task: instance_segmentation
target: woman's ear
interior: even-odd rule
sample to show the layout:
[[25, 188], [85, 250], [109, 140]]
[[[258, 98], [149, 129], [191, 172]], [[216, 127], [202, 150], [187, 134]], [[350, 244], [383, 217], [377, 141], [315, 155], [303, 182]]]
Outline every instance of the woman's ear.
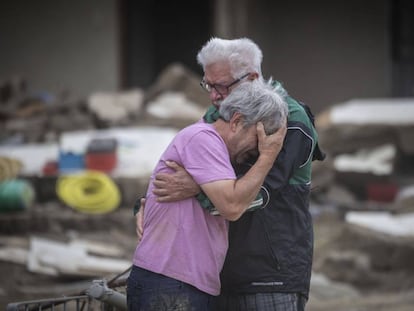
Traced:
[[243, 116], [239, 112], [235, 112], [237, 113], [234, 113], [230, 120], [230, 127], [232, 131], [236, 131], [238, 127], [243, 125]]
[[251, 72], [248, 77], [249, 78], [247, 79], [252, 81], [258, 78], [259, 76], [260, 75], [256, 72]]

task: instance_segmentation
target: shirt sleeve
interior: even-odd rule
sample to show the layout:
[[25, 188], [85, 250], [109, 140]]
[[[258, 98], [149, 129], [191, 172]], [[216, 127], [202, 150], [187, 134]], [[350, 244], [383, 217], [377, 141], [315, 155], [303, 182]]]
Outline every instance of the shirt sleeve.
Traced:
[[201, 131], [193, 135], [181, 152], [181, 156], [184, 166], [187, 171], [199, 185], [219, 180], [230, 179], [236, 179], [235, 173], [230, 161], [227, 148], [221, 137], [213, 131]]

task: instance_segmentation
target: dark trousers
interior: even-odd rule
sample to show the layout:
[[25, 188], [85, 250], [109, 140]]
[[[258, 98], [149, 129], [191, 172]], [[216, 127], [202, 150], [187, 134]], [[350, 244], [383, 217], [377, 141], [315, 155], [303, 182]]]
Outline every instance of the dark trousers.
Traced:
[[224, 294], [220, 295], [217, 299], [217, 311], [304, 311], [306, 302], [306, 298], [299, 294], [293, 293], [282, 293], [279, 292], [275, 293], [267, 293], [245, 294], [228, 295]]
[[133, 267], [127, 281], [127, 303], [129, 311], [188, 311], [192, 310], [197, 311], [214, 311], [214, 297], [186, 283], [134, 266]]

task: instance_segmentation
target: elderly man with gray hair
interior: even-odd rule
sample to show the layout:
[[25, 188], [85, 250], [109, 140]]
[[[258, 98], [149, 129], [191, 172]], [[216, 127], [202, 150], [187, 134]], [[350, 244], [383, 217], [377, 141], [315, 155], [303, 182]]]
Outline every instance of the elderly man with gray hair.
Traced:
[[[282, 146], [286, 130], [287, 107], [281, 96], [276, 93], [271, 85], [259, 80], [246, 83], [242, 83], [220, 104], [220, 118], [213, 123], [198, 122], [185, 128], [179, 132], [164, 152], [155, 168], [147, 191], [144, 222], [144, 233], [133, 257], [133, 267], [127, 282], [128, 310], [214, 310], [214, 297], [220, 294], [220, 274], [228, 247], [228, 220], [236, 220], [245, 212], [258, 193], [266, 175], [272, 166]], [[219, 215], [213, 215], [207, 210], [202, 208], [198, 200], [194, 197], [168, 203], [158, 202], [153, 192], [154, 176], [161, 172], [171, 172], [166, 161], [173, 161], [184, 167], [215, 206]], [[257, 160], [241, 178], [236, 177], [233, 166], [243, 162], [251, 156], [256, 156]]]

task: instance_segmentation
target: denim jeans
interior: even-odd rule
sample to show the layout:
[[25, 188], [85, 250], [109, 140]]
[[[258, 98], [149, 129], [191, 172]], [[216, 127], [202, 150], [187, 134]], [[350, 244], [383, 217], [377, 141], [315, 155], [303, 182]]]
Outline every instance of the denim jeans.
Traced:
[[127, 303], [129, 311], [161, 311], [165, 310], [172, 311], [211, 311], [215, 310], [213, 305], [214, 301], [214, 297], [188, 284], [175, 279], [140, 268], [134, 265], [127, 280]]

